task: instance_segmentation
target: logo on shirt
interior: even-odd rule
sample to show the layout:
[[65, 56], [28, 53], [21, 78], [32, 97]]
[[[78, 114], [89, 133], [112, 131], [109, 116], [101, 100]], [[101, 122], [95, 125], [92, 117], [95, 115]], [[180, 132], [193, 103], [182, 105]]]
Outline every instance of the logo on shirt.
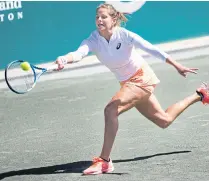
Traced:
[[121, 45], [121, 43], [118, 43], [116, 48], [117, 50], [120, 49]]

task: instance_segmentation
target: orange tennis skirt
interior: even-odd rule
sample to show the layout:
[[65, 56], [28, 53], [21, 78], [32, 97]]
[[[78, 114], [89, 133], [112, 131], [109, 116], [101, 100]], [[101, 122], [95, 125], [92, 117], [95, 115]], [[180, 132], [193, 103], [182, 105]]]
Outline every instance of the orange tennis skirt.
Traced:
[[157, 77], [156, 75], [147, 62], [144, 62], [142, 66], [132, 77], [127, 80], [120, 82], [121, 87], [125, 84], [129, 84], [133, 85], [137, 87], [139, 87], [151, 93], [153, 93], [154, 90], [157, 84], [161, 82], [160, 81]]

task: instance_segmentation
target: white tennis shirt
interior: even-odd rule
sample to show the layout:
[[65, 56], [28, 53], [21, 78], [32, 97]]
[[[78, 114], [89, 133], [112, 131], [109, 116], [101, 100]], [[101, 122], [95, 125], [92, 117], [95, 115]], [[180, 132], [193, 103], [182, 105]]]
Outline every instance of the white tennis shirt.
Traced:
[[89, 37], [83, 41], [77, 50], [71, 53], [73, 60], [80, 60], [86, 56], [90, 52], [94, 53], [100, 62], [106, 66], [116, 77], [119, 81], [123, 81], [128, 79], [137, 72], [141, 66], [144, 60], [136, 50], [137, 47], [144, 51], [164, 61], [168, 58], [168, 54], [160, 50], [156, 47], [138, 35], [126, 29], [121, 27], [117, 27], [114, 31], [109, 42], [105, 38], [101, 36], [97, 30], [93, 31]]

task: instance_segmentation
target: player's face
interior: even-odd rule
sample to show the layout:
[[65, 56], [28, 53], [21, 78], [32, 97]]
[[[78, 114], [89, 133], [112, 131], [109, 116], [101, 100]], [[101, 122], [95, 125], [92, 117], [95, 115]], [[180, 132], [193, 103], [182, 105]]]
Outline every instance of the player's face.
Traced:
[[99, 8], [96, 15], [96, 24], [97, 28], [100, 32], [105, 31], [111, 30], [114, 26], [116, 21], [109, 15], [109, 10], [106, 8]]

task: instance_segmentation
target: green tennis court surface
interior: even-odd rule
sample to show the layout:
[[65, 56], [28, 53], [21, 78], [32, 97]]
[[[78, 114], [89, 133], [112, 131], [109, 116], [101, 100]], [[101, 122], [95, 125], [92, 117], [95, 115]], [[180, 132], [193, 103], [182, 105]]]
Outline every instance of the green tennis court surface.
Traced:
[[[110, 72], [103, 73], [89, 76], [42, 82], [38, 83], [33, 91], [25, 95], [17, 95], [11, 92], [7, 89], [0, 89], [0, 179], [7, 181], [92, 181], [96, 180], [107, 181], [197, 181], [209, 181], [209, 107], [205, 107], [200, 103], [194, 105], [188, 109], [168, 128], [164, 130], [159, 128], [142, 116], [134, 109], [125, 113], [119, 117], [119, 129], [115, 144], [111, 155], [116, 170], [111, 174], [93, 176], [82, 176], [81, 171], [90, 164], [93, 156], [98, 156], [102, 147], [104, 123], [103, 117], [103, 109], [107, 103], [119, 88], [119, 84]], [[209, 77], [209, 57], [203, 57], [181, 62], [185, 65], [200, 68], [198, 75], [189, 75], [187, 79], [180, 76], [171, 66], [162, 63], [151, 65], [162, 82], [157, 87], [155, 93], [164, 108], [177, 101], [194, 92], [202, 81], [208, 81]]]

